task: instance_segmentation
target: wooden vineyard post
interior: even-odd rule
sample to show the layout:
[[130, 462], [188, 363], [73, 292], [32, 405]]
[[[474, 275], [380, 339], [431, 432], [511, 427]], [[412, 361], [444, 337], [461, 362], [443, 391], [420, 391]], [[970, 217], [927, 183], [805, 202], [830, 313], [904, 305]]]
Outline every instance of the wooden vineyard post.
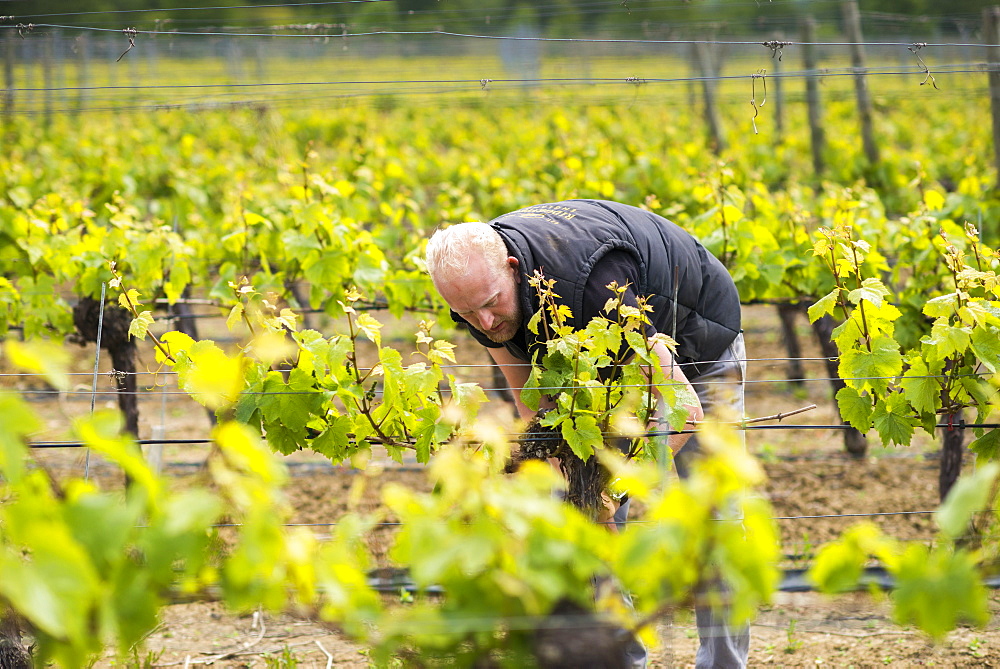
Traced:
[[66, 69], [68, 61], [66, 55], [66, 37], [60, 29], [54, 29], [49, 38], [51, 42], [50, 48], [53, 68], [52, 81], [53, 91], [50, 96], [55, 102], [57, 114], [61, 112], [66, 108], [67, 95], [66, 88], [67, 73]]
[[4, 73], [4, 80], [5, 88], [3, 102], [3, 114], [6, 121], [14, 111], [15, 96], [14, 65], [15, 55], [15, 43], [13, 38], [9, 34], [5, 40]]
[[813, 167], [817, 179], [821, 177], [825, 169], [823, 156], [825, 143], [819, 87], [817, 72], [817, 61], [815, 49], [815, 20], [811, 17], [806, 17], [802, 24], [802, 34], [804, 66], [807, 72], [806, 81], [806, 92]]
[[76, 42], [77, 74], [78, 97], [77, 100], [77, 111], [80, 112], [85, 110], [87, 102], [87, 94], [86, 90], [89, 80], [89, 38], [85, 32], [78, 37]]
[[984, 8], [982, 15], [983, 19], [984, 41], [987, 45], [987, 66], [991, 104], [994, 152], [994, 159], [998, 174], [998, 183], [994, 186], [1000, 190], [1000, 46], [996, 46], [1000, 43], [1000, 5]]
[[879, 162], [879, 151], [874, 139], [872, 104], [867, 85], [867, 80], [864, 71], [864, 52], [862, 41], [861, 22], [856, 0], [845, 0], [842, 5], [845, 27], [847, 34], [847, 41], [851, 43], [850, 47], [852, 66], [855, 74], [854, 81], [861, 126], [863, 146], [864, 152], [870, 166], [875, 167]]
[[53, 65], [54, 53], [53, 43], [54, 39], [52, 33], [42, 36], [42, 48], [43, 52], [42, 57], [43, 83], [43, 112], [44, 124], [46, 128], [50, 127], [52, 122], [53, 72]]
[[702, 81], [702, 86], [705, 108], [705, 116], [708, 122], [710, 138], [715, 155], [721, 154], [726, 148], [726, 143], [722, 129], [722, 124], [716, 100], [716, 83], [714, 79], [719, 69], [718, 64], [703, 42], [694, 42], [693, 47], [694, 58]]
[[[781, 53], [780, 47], [772, 57], [772, 67], [774, 75], [772, 82], [774, 102], [775, 128], [775, 143], [779, 144], [783, 141], [784, 121], [784, 105], [783, 82], [781, 75], [782, 68]], [[784, 41], [783, 36], [779, 33], [774, 40], [779, 43]]]

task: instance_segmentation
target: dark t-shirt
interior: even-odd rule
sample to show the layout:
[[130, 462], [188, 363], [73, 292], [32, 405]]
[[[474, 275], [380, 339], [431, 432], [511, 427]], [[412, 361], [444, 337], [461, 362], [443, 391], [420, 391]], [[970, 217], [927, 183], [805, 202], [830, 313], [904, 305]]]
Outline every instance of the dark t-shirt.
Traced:
[[[639, 280], [639, 270], [635, 257], [626, 251], [616, 250], [608, 253], [598, 260], [587, 280], [583, 302], [582, 323], [587, 324], [596, 316], [603, 316], [613, 319], [615, 315], [605, 313], [604, 308], [608, 300], [616, 295], [606, 287], [613, 282], [617, 282], [619, 286], [628, 285], [623, 301], [630, 306], [638, 306], [634, 289]], [[517, 344], [521, 350], [526, 350], [527, 322], [533, 314], [524, 314], [524, 321], [513, 337], [513, 343]], [[494, 342], [469, 324], [467, 329], [477, 341], [488, 348], [503, 348], [503, 344]], [[452, 311], [452, 318], [461, 324], [467, 322]], [[655, 334], [655, 330], [651, 325], [647, 327], [647, 335]], [[526, 282], [527, 278], [522, 275], [521, 280]]]

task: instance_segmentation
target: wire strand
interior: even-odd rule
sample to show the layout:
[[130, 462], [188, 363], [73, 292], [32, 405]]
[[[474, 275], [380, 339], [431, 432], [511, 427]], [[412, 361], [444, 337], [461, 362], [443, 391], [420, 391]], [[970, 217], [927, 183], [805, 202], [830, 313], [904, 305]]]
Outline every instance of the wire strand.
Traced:
[[[755, 40], [687, 39], [590, 38], [573, 38], [509, 35], [493, 35], [435, 30], [404, 31], [400, 30], [378, 30], [358, 32], [317, 33], [245, 32], [136, 30], [136, 35], [163, 36], [291, 38], [303, 38], [307, 39], [328, 38], [356, 39], [361, 37], [388, 36], [414, 37], [421, 36], [437, 36], [479, 40], [525, 42], [597, 44], [674, 45], [688, 46], [695, 45], [726, 46], [767, 46], [766, 41]], [[913, 47], [914, 41], [893, 42], [805, 41], [786, 43], [786, 46], [869, 47]], [[34, 28], [46, 28], [114, 33], [121, 33], [121, 29], [42, 23], [34, 24]], [[1000, 46], [973, 42], [919, 42], [926, 47], [940, 47], [985, 48]], [[13, 30], [17, 26], [7, 26]]]

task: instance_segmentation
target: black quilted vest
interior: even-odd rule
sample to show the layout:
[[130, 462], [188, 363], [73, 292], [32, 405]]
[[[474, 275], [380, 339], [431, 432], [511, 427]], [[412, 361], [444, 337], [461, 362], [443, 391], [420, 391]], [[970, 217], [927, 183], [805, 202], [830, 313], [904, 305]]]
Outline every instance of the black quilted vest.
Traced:
[[[680, 363], [716, 361], [739, 333], [741, 324], [739, 297], [732, 279], [724, 266], [687, 232], [672, 222], [639, 208], [609, 201], [589, 200], [570, 200], [561, 202], [536, 205], [503, 215], [490, 222], [502, 237], [511, 255], [518, 259], [523, 276], [519, 286], [520, 298], [526, 318], [538, 310], [539, 302], [535, 291], [525, 278], [539, 268], [547, 278], [556, 280], [554, 290], [571, 309], [576, 329], [585, 327], [591, 316], [583, 315], [583, 293], [591, 269], [600, 258], [615, 248], [633, 254], [639, 265], [639, 283], [635, 293], [647, 296], [653, 309], [650, 319], [657, 331], [670, 335], [676, 332], [677, 358]], [[534, 335], [527, 332], [527, 351], [512, 343], [504, 344], [516, 358], [527, 360], [535, 344]]]

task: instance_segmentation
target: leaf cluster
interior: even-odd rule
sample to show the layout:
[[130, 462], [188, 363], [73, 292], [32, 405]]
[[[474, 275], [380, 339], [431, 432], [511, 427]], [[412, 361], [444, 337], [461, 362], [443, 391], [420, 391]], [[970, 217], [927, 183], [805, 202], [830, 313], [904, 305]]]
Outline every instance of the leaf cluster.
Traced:
[[[895, 335], [901, 311], [891, 303], [892, 292], [878, 276], [865, 276], [864, 261], [871, 248], [867, 241], [854, 239], [851, 227], [843, 226], [832, 230], [822, 229], [812, 252], [825, 260], [833, 275], [836, 286], [809, 309], [810, 320], [837, 313], [844, 320], [832, 333], [840, 352], [839, 373], [847, 385], [836, 394], [841, 413], [850, 424], [863, 432], [875, 427], [884, 442], [907, 445], [918, 426], [933, 434], [940, 415], [956, 414], [964, 407], [974, 407], [981, 420], [992, 408], [995, 390], [989, 376], [997, 373], [1000, 362], [1000, 302], [995, 269], [997, 265], [996, 253], [980, 244], [977, 229], [966, 225], [965, 232], [975, 256], [971, 267], [964, 252], [940, 237], [938, 262], [949, 269], [953, 291], [925, 299], [922, 310], [926, 333], [917, 344], [904, 351]], [[983, 457], [992, 458], [995, 454], [996, 435], [980, 431], [981, 438], [971, 447]]]
[[[765, 506], [746, 501], [745, 486], [759, 482], [761, 473], [730, 434], [705, 439], [713, 455], [691, 479], [663, 488], [657, 466], [618, 460], [614, 472], [652, 511], [650, 524], [633, 533], [612, 534], [552, 493], [564, 483], [545, 463], [530, 464], [513, 477], [496, 476], [504, 457], [489, 459], [467, 448], [443, 449], [432, 462], [435, 491], [421, 494], [396, 485], [384, 488], [384, 503], [403, 525], [391, 553], [422, 590], [443, 586], [448, 596], [439, 600], [417, 596], [408, 606], [385, 608], [367, 581], [368, 558], [361, 541], [377, 519], [348, 515], [337, 522], [329, 539], [318, 539], [309, 529], [285, 527], [289, 511], [279, 489], [286, 480], [283, 466], [246, 425], [224, 421], [215, 431], [203, 479], [187, 489], [174, 490], [147, 467], [135, 443], [122, 435], [115, 414], [100, 414], [76, 422], [76, 437], [127, 472], [134, 484], [123, 493], [106, 493], [86, 481], [55, 482], [41, 468], [25, 466], [30, 457], [22, 439], [37, 427], [37, 420], [24, 402], [9, 394], [0, 404], [0, 567], [13, 577], [0, 580], [0, 603], [22, 616], [38, 643], [38, 660], [84, 667], [109, 644], [126, 656], [156, 624], [157, 611], [174, 597], [220, 596], [233, 611], [298, 609], [318, 616], [373, 647], [378, 659], [399, 655], [450, 661], [491, 657], [507, 666], [522, 666], [533, 657], [535, 633], [547, 625], [580, 622], [552, 615], [559, 603], [569, 601], [592, 622], [654, 638], [648, 623], [665, 608], [687, 600], [697, 584], [724, 579], [734, 588], [741, 616], [767, 595], [775, 583], [775, 538]], [[637, 593], [639, 612], [649, 619], [634, 620], [616, 589], [595, 589], [596, 582], [618, 582]], [[744, 515], [749, 531], [713, 519], [722, 510]], [[175, 349], [179, 362], [189, 349]]]
[[454, 361], [453, 344], [430, 337], [433, 321], [423, 321], [416, 335], [418, 361], [405, 366], [400, 351], [382, 344], [380, 323], [368, 313], [354, 309], [362, 294], [352, 288], [340, 304], [347, 326], [347, 334], [325, 337], [315, 329], [298, 330], [295, 313], [274, 303], [276, 298], [261, 295], [245, 280], [231, 285], [241, 300], [230, 311], [229, 326], [247, 338], [235, 355], [228, 354], [211, 341], [195, 341], [183, 333], [169, 332], [161, 336], [165, 348], [157, 353], [157, 361], [177, 371], [179, 386], [205, 405], [260, 431], [274, 450], [286, 454], [308, 447], [338, 463], [370, 450], [372, 443], [380, 444], [398, 461], [410, 449], [419, 462], [426, 462], [433, 450], [450, 439], [458, 428], [473, 417], [486, 396], [478, 385], [460, 382], [441, 366]]
[[635, 307], [625, 302], [627, 287], [612, 283], [607, 286], [613, 295], [605, 305], [602, 316], [595, 317], [580, 331], [571, 327], [572, 313], [552, 290], [553, 282], [537, 272], [530, 280], [539, 295], [540, 308], [529, 321], [528, 328], [536, 334], [544, 333], [544, 350], [537, 353], [521, 397], [529, 408], [537, 411], [544, 396], [555, 403], [541, 418], [540, 425], [557, 430], [576, 456], [585, 461], [620, 436], [632, 443], [625, 451], [629, 457], [654, 457], [646, 427], [652, 420], [661, 400], [671, 426], [680, 430], [687, 415], [683, 403], [690, 402], [685, 389], [665, 376], [655, 345], [663, 342], [671, 351], [675, 344], [665, 335], [646, 336], [651, 308], [640, 296]]
[[974, 515], [988, 507], [996, 518], [1000, 518], [994, 484], [1000, 469], [1000, 464], [992, 462], [959, 480], [935, 515], [940, 530], [938, 540], [931, 546], [916, 544], [906, 545], [885, 535], [872, 523], [860, 524], [846, 531], [839, 540], [822, 547], [808, 575], [825, 592], [838, 592], [857, 588], [864, 568], [873, 561], [884, 566], [896, 582], [891, 596], [896, 619], [901, 624], [914, 624], [936, 641], [962, 623], [985, 625], [989, 619], [988, 594], [982, 578], [990, 569], [985, 552], [956, 545], [956, 540], [965, 533]]
[[[0, 570], [0, 608], [14, 611], [25, 623], [36, 644], [35, 659], [41, 663], [52, 661], [67, 667], [85, 667], [107, 647], [116, 648], [123, 657], [156, 626], [159, 609], [178, 598], [221, 597], [236, 612], [262, 607], [275, 612], [300, 605], [335, 620], [360, 637], [379, 608], [378, 598], [365, 581], [367, 557], [359, 548], [359, 538], [370, 524], [348, 518], [338, 526], [331, 542], [319, 542], [310, 531], [285, 527], [290, 512], [278, 491], [285, 480], [284, 468], [246, 427], [228, 421], [216, 428], [204, 478], [196, 485], [178, 490], [151, 470], [132, 438], [122, 436], [120, 416], [105, 411], [74, 421], [74, 435], [89, 448], [125, 471], [131, 483], [124, 492], [108, 492], [83, 479], [56, 480], [33, 461], [23, 439], [40, 425], [30, 408], [13, 394], [0, 401]], [[220, 522], [232, 526], [228, 532], [218, 530]]]

